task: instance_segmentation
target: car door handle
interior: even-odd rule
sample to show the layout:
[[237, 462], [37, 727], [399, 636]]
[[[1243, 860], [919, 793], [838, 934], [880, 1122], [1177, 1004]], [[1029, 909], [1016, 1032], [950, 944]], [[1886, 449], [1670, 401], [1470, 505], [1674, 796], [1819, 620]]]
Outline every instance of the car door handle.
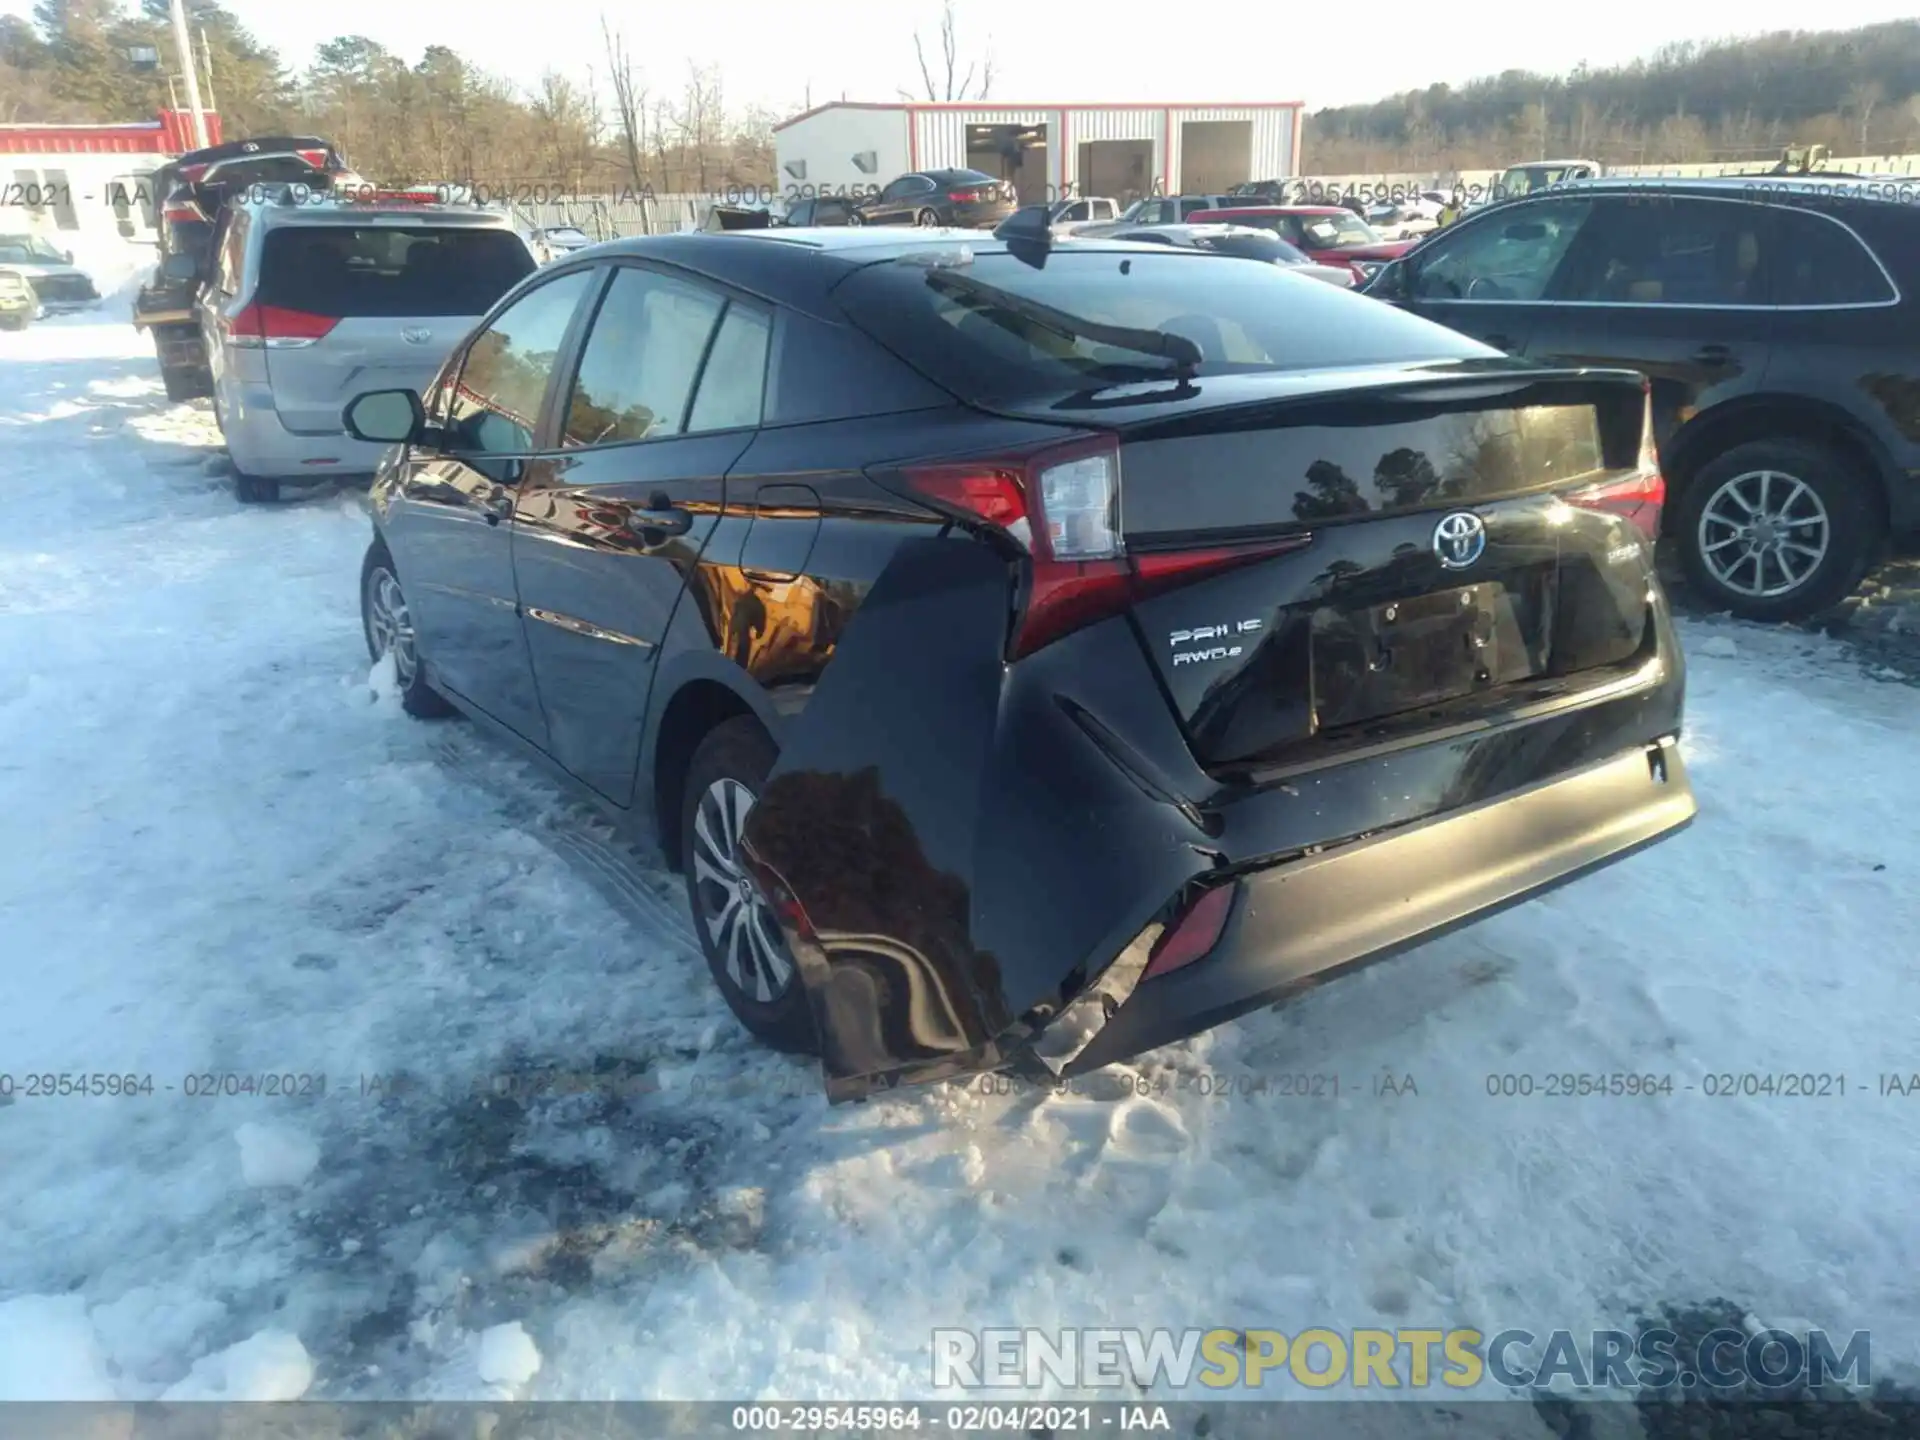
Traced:
[[1696, 350], [1693, 357], [1696, 363], [1713, 367], [1726, 365], [1732, 358], [1731, 348], [1723, 344], [1714, 343], [1705, 345]]
[[687, 534], [692, 527], [693, 518], [689, 511], [673, 506], [664, 494], [652, 496], [646, 508], [632, 512], [627, 528], [654, 543], [652, 536], [678, 536]]

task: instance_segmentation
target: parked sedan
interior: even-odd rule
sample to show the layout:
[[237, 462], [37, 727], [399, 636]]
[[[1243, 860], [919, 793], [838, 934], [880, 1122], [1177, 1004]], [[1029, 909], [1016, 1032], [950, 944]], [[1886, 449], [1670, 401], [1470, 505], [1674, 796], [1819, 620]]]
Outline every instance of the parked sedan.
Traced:
[[1077, 236], [1173, 245], [1254, 259], [1289, 267], [1297, 274], [1349, 289], [1356, 283], [1350, 267], [1319, 265], [1273, 233], [1255, 227], [1199, 224], [1138, 226], [1123, 222], [1078, 228]]
[[926, 227], [994, 228], [1015, 210], [1013, 187], [982, 172], [968, 169], [942, 169], [909, 173], [890, 182], [878, 194], [857, 202], [851, 220], [858, 225], [910, 225]]
[[1217, 209], [1195, 215], [1195, 223], [1249, 225], [1270, 230], [1319, 263], [1348, 266], [1358, 281], [1363, 281], [1383, 265], [1411, 249], [1417, 240], [1386, 241], [1366, 221], [1345, 206], [1315, 205], [1307, 206], [1263, 206]]
[[540, 272], [515, 288], [456, 351], [427, 395], [392, 389], [358, 395], [344, 418], [361, 439], [395, 445], [376, 480], [360, 593], [366, 638], [416, 716], [460, 710], [659, 844], [680, 872], [713, 981], [744, 1026], [770, 1044], [818, 1054], [830, 1098], [991, 1070], [1069, 1077], [1178, 1040], [1618, 858], [1687, 824], [1695, 809], [1680, 752], [1683, 668], [1645, 531], [1658, 494], [1639, 374], [1536, 367], [1356, 294], [1181, 248], [1069, 241], [1036, 258], [1010, 240], [772, 228], [619, 240]]

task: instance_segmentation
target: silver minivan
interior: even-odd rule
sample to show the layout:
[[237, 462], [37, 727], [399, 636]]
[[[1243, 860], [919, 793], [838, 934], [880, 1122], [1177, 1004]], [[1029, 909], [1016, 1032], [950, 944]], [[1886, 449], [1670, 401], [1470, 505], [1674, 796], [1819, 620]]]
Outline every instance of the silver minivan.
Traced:
[[320, 198], [294, 187], [270, 187], [223, 211], [213, 241], [214, 264], [196, 300], [217, 419], [227, 444], [241, 500], [275, 500], [282, 486], [322, 484], [340, 476], [371, 474], [385, 447], [349, 437], [341, 420], [345, 403], [366, 389], [427, 389], [447, 355], [504, 292], [537, 267], [534, 257], [506, 212], [378, 193]]

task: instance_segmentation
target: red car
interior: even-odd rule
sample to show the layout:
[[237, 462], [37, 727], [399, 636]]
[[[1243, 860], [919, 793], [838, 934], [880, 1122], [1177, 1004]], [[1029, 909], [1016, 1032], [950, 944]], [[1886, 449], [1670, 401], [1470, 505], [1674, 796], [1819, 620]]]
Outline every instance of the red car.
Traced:
[[1247, 225], [1269, 230], [1304, 253], [1317, 264], [1347, 265], [1353, 270], [1356, 285], [1370, 276], [1377, 268], [1409, 251], [1417, 240], [1386, 241], [1349, 208], [1326, 205], [1262, 205], [1197, 211], [1188, 217], [1189, 223]]

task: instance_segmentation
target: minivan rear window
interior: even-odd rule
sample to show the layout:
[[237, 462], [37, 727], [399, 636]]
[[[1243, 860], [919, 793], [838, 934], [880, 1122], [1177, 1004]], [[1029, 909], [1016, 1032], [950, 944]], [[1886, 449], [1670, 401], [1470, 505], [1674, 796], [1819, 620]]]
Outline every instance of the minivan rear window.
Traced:
[[[1203, 355], [1200, 375], [1307, 369], [1487, 356], [1491, 352], [1471, 339], [1400, 310], [1273, 266], [1181, 249], [1061, 248], [1039, 269], [1010, 254], [988, 253], [949, 268], [900, 259], [863, 266], [832, 292], [853, 323], [929, 378], [966, 400], [1009, 401], [1153, 379], [1173, 371], [1168, 359], [1073, 335], [1018, 313], [1019, 301], [1035, 301], [1072, 319], [1102, 326], [1177, 332], [1196, 342]], [[967, 294], [969, 280], [984, 288]], [[998, 303], [993, 290], [1012, 298]]]
[[275, 230], [266, 236], [256, 301], [325, 317], [387, 317], [476, 316], [486, 313], [505, 291], [537, 267], [525, 243], [507, 230], [424, 225], [298, 226]]

